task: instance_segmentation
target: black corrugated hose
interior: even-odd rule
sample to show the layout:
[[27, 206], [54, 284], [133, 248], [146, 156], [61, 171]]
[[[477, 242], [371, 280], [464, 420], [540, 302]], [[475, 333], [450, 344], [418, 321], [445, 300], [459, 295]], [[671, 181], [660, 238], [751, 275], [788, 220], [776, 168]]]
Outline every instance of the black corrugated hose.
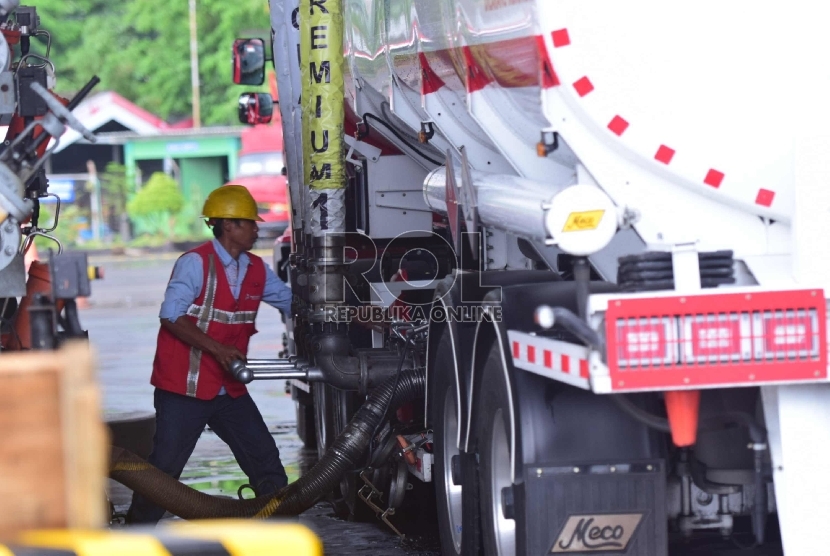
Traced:
[[337, 486], [344, 473], [355, 468], [362, 459], [374, 431], [389, 410], [395, 410], [405, 403], [425, 395], [425, 369], [413, 369], [404, 371], [386, 380], [368, 396], [367, 400], [324, 455], [309, 472], [275, 494], [244, 500], [216, 497], [192, 489], [126, 450], [112, 447], [110, 469], [110, 477], [131, 489], [140, 493], [154, 503], [182, 519], [233, 518], [262, 518], [297, 515], [313, 506], [319, 499]]

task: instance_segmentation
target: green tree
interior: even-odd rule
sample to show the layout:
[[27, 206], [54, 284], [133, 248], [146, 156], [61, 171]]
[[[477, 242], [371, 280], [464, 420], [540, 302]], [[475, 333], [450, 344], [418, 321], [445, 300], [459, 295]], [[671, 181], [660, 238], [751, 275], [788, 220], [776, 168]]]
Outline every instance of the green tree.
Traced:
[[155, 172], [150, 178], [146, 184], [127, 204], [127, 213], [141, 228], [153, 235], [161, 235], [172, 238], [175, 227], [175, 218], [185, 206], [185, 200], [175, 180], [163, 172]]
[[[165, 119], [174, 120], [191, 116], [191, 95], [188, 0], [145, 0], [129, 2], [116, 2], [104, 0], [38, 0], [37, 5], [42, 27], [52, 34], [51, 58], [56, 67], [58, 93], [70, 97], [95, 74], [102, 79], [95, 91], [112, 90]], [[243, 89], [232, 82], [230, 57], [232, 42], [236, 37], [271, 37], [267, 0], [197, 0], [197, 19], [199, 50], [201, 117], [204, 124], [231, 124], [236, 122], [236, 100]], [[42, 44], [33, 49], [43, 54], [46, 45]]]

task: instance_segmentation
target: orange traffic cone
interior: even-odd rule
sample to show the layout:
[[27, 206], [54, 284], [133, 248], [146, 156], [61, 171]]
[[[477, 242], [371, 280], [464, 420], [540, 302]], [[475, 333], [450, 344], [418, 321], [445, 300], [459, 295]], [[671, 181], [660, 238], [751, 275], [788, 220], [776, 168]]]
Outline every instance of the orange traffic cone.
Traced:
[[700, 390], [689, 390], [687, 391], [666, 391], [664, 396], [669, 423], [674, 444], [679, 447], [687, 447], [695, 444], [698, 425]]

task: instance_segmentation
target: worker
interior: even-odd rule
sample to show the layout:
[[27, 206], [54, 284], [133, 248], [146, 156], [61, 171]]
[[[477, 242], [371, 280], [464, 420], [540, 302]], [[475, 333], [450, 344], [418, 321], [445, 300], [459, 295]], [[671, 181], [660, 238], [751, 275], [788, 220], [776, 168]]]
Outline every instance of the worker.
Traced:
[[[258, 495], [271, 494], [287, 485], [288, 480], [275, 442], [247, 389], [230, 374], [229, 367], [234, 360], [245, 360], [250, 337], [255, 333], [255, 318], [261, 300], [290, 316], [292, 294], [290, 290], [259, 257], [249, 253], [257, 239], [259, 217], [254, 199], [244, 186], [226, 185], [210, 193], [204, 205], [203, 214], [213, 231], [214, 238], [180, 257], [175, 264], [160, 310], [160, 327], [151, 379], [156, 413], [156, 428], [149, 463], [178, 480], [206, 424], [231, 448], [238, 463]], [[165, 511], [135, 492], [126, 518], [128, 523], [158, 523]]]

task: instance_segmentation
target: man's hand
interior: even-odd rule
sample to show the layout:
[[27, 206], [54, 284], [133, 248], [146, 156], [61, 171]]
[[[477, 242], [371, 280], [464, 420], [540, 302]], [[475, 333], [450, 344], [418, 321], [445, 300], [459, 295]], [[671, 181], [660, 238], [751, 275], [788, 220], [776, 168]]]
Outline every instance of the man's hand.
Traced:
[[229, 372], [231, 362], [236, 359], [240, 359], [246, 361], [245, 355], [235, 347], [224, 345], [216, 341], [209, 337], [203, 332], [191, 321], [186, 318], [180, 317], [174, 323], [166, 319], [161, 319], [161, 325], [171, 332], [175, 336], [187, 344], [213, 356], [222, 367]]
[[211, 354], [227, 372], [230, 370], [230, 366], [233, 361], [238, 359], [246, 362], [246, 358], [244, 354], [234, 346], [229, 346], [217, 343], [215, 347], [211, 350]]

